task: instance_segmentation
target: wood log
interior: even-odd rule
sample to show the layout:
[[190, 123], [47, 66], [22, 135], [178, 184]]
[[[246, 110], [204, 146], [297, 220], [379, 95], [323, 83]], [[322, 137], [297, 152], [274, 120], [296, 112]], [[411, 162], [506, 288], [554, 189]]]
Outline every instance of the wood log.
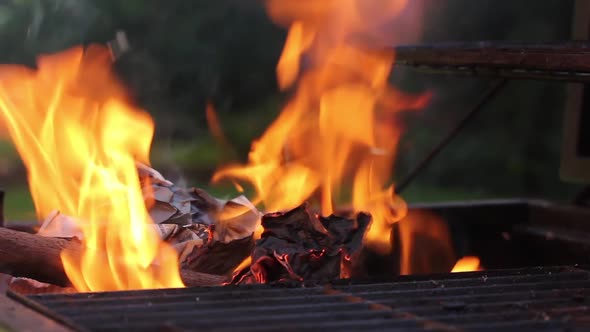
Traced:
[[36, 221], [22, 221], [18, 220], [20, 221], [5, 221], [4, 226], [1, 226], [12, 230], [30, 233], [32, 234], [36, 234], [40, 227], [40, 223]]
[[[42, 237], [38, 235], [20, 232], [0, 227], [0, 273], [4, 273], [19, 277], [25, 277], [60, 286], [69, 286], [70, 284], [61, 261], [60, 254], [64, 249], [73, 254], [81, 254], [82, 248], [81, 241], [59, 238]], [[227, 277], [181, 269], [180, 274], [186, 286], [215, 286], [220, 285], [227, 281]]]

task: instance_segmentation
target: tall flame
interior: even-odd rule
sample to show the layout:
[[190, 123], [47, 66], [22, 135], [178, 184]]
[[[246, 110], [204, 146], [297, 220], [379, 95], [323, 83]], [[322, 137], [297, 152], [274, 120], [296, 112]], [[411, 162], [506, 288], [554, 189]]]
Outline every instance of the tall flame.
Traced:
[[[221, 169], [213, 176], [213, 182], [226, 178], [252, 182], [266, 209], [272, 211], [289, 209], [318, 194], [320, 198], [322, 214], [333, 213], [335, 203], [343, 194], [347, 185], [352, 186], [351, 202], [355, 211], [370, 211], [373, 217], [373, 223], [365, 239], [367, 244], [385, 251], [390, 249], [390, 225], [404, 217], [406, 210], [406, 203], [394, 193], [393, 187], [388, 185], [401, 131], [395, 116], [398, 111], [422, 108], [429, 96], [407, 96], [387, 85], [394, 58], [393, 53], [376, 51], [387, 42], [380, 34], [381, 25], [396, 17], [406, 6], [407, 0], [368, 1], [364, 0], [266, 0], [267, 10], [271, 18], [278, 24], [290, 27], [277, 70], [279, 86], [283, 89], [295, 88], [295, 95], [287, 104], [278, 118], [252, 147], [247, 165], [236, 165]], [[371, 40], [371, 47], [357, 43], [361, 40]]]
[[73, 284], [79, 291], [96, 291], [172, 287], [183, 287], [178, 270], [177, 256], [174, 250], [163, 243], [150, 225], [151, 221], [143, 198], [136, 167], [136, 160], [147, 164], [154, 126], [149, 115], [131, 106], [125, 95], [125, 90], [112, 74], [109, 51], [103, 46], [91, 46], [85, 50], [80, 46], [58, 54], [39, 57], [37, 70], [11, 65], [0, 66], [0, 119], [6, 123], [11, 137], [28, 170], [29, 185], [39, 218], [46, 217], [54, 208], [74, 217], [82, 228], [84, 237], [84, 248], [81, 258], [62, 252], [62, 259], [66, 273]]

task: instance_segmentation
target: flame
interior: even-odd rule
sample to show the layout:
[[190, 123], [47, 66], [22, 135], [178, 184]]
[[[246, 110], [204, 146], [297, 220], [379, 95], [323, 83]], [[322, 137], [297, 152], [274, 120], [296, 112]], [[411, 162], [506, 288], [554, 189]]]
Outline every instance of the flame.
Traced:
[[[294, 88], [294, 95], [274, 122], [260, 138], [252, 144], [248, 165], [231, 165], [218, 170], [213, 177], [213, 183], [225, 179], [250, 182], [268, 212], [294, 208], [306, 200], [319, 196], [323, 215], [333, 214], [337, 200], [347, 193], [346, 186], [352, 186], [351, 202], [355, 211], [371, 212], [373, 218], [372, 225], [365, 238], [366, 244], [378, 250], [386, 251], [390, 249], [391, 225], [401, 219], [407, 211], [405, 201], [395, 194], [393, 186], [388, 186], [401, 130], [396, 118], [397, 112], [424, 107], [429, 95], [408, 96], [390, 87], [387, 81], [395, 58], [392, 52], [377, 51], [380, 47], [389, 43], [378, 32], [380, 26], [395, 18], [406, 6], [407, 0], [368, 1], [364, 0], [266, 0], [267, 12], [275, 23], [289, 28], [285, 45], [277, 67], [278, 84], [282, 90]], [[359, 39], [372, 41], [372, 47], [354, 42]]]
[[219, 118], [215, 109], [209, 101], [206, 105], [205, 113], [206, 115], [206, 120], [211, 134], [215, 140], [223, 149], [223, 151], [228, 151], [233, 149], [222, 129]]
[[140, 188], [136, 162], [148, 163], [150, 146], [155, 125], [149, 115], [131, 106], [127, 100], [124, 88], [115, 78], [111, 70], [111, 61], [108, 49], [101, 46], [90, 46], [85, 50], [79, 46], [57, 54], [38, 57], [38, 70], [9, 65], [0, 66], [0, 119], [7, 125], [11, 137], [28, 170], [29, 185], [39, 218], [44, 218], [54, 209], [60, 209], [61, 213], [75, 217], [84, 234], [84, 248], [81, 256], [63, 252], [61, 258], [68, 277], [78, 291], [97, 291], [173, 287], [182, 287], [176, 253], [172, 248], [162, 243], [151, 223]]
[[234, 269], [232, 273], [237, 273], [250, 266], [252, 262], [252, 256], [248, 256]]
[[457, 261], [451, 272], [453, 273], [460, 272], [480, 271], [481, 270], [480, 260], [478, 257], [474, 256], [465, 256]]
[[439, 216], [431, 211], [418, 209], [412, 209], [399, 223], [399, 232], [401, 252], [401, 259], [400, 270], [401, 274], [424, 274], [441, 272], [447, 272], [449, 268], [456, 260], [447, 223]]

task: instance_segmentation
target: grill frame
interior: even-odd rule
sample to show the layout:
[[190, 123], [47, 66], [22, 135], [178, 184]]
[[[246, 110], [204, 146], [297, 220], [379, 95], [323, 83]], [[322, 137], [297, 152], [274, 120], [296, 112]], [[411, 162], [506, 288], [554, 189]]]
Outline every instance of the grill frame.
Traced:
[[[457, 257], [470, 256], [479, 256], [484, 269], [516, 269], [526, 267], [545, 266], [590, 265], [590, 223], [590, 209], [542, 200], [518, 199], [459, 201], [410, 205], [408, 212], [409, 217], [393, 225], [392, 236], [392, 252], [384, 256], [374, 253], [365, 253], [363, 269], [355, 274], [367, 277], [379, 277], [385, 280], [401, 273], [400, 268], [402, 253], [400, 228], [416, 219], [424, 212], [437, 216], [448, 230], [452, 248]], [[446, 273], [452, 269], [455, 260], [450, 261], [445, 265], [431, 259], [440, 255], [431, 244], [438, 240], [433, 238], [427, 238], [421, 242], [423, 246], [412, 248], [420, 253], [429, 252], [428, 270], [410, 271], [417, 274]]]
[[[372, 278], [333, 281], [329, 286], [333, 289], [354, 285], [375, 285], [384, 284], [406, 285], [410, 283], [426, 285], [442, 280], [446, 283], [473, 278], [503, 276], [507, 281], [510, 275], [537, 274], [537, 280], [549, 280], [546, 275], [539, 275], [540, 271], [549, 271], [553, 269], [568, 269], [590, 274], [590, 244], [586, 239], [590, 238], [590, 227], [586, 222], [590, 216], [590, 210], [583, 208], [557, 204], [545, 201], [517, 199], [505, 200], [467, 201], [412, 205], [409, 210], [410, 215], [415, 211], [426, 211], [437, 215], [448, 227], [456, 256], [473, 255], [479, 256], [487, 271], [474, 273], [448, 274], [451, 266], [430, 270], [439, 274], [418, 274], [393, 277], [400, 272], [391, 268], [399, 265], [399, 239], [395, 236], [400, 233], [397, 228], [404, 220], [394, 226], [393, 237], [394, 250], [387, 256], [364, 257], [368, 264], [363, 264], [366, 274]], [[285, 294], [301, 294], [301, 284], [282, 284], [217, 288], [193, 288], [177, 290], [182, 293], [191, 291], [208, 292], [226, 292], [232, 289], [258, 299], [260, 292], [272, 292], [280, 290]], [[77, 321], [52, 310], [53, 306], [38, 302], [36, 297], [27, 297], [12, 291], [9, 296], [62, 324], [76, 331], [91, 331]], [[331, 290], [323, 285], [307, 283], [303, 289], [309, 291], [320, 293]], [[117, 307], [112, 307], [111, 314], [104, 316], [101, 320], [119, 322]], [[454, 300], [461, 300], [461, 295], [456, 294], [449, 301], [448, 307], [461, 306]], [[70, 298], [89, 294], [73, 295], [42, 295], [45, 299], [64, 296]], [[547, 266], [565, 265], [572, 266], [577, 263], [584, 264], [573, 267], [552, 268]], [[388, 309], [377, 303], [369, 303], [377, 308]], [[351, 301], [364, 301], [362, 295], [359, 299], [352, 296]], [[99, 297], [111, 294], [101, 292], [94, 295]], [[179, 330], [166, 325], [165, 330]], [[433, 249], [420, 247], [421, 251]], [[590, 283], [583, 288], [590, 290]], [[284, 298], [290, 302], [298, 300]], [[548, 239], [546, 234], [551, 234], [552, 238]], [[346, 315], [355, 314], [353, 310]], [[434, 256], [440, 260], [440, 254]], [[238, 301], [235, 305], [244, 305]], [[256, 301], [249, 303], [254, 306]], [[79, 307], [82, 302], [76, 302]]]
[[[163, 331], [185, 331], [191, 328], [218, 331], [274, 331], [278, 330], [301, 331], [328, 328], [332, 331], [365, 330], [379, 330], [490, 331], [495, 328], [521, 331], [531, 328], [541, 331], [563, 330], [569, 328], [590, 327], [587, 322], [576, 320], [580, 312], [590, 316], [590, 269], [586, 266], [567, 266], [563, 267], [543, 267], [448, 274], [402, 276], [386, 280], [339, 280], [326, 285], [306, 285], [286, 284], [131, 291], [65, 294], [49, 294], [25, 296], [9, 291], [9, 296], [77, 331]], [[172, 324], [152, 325], [158, 315], [164, 321], [173, 317], [179, 326]], [[229, 317], [242, 320], [235, 324]], [[461, 319], [470, 321], [466, 326]], [[506, 321], [511, 318], [518, 321]]]
[[590, 56], [590, 43], [586, 41], [576, 41], [572, 40], [549, 43], [523, 43], [484, 41], [457, 43], [442, 43], [411, 45], [401, 45], [393, 48], [396, 55], [396, 64], [407, 66], [431, 74], [443, 74], [494, 77], [513, 79], [555, 80], [566, 82], [573, 82], [586, 83], [590, 82], [590, 68], [587, 63]]

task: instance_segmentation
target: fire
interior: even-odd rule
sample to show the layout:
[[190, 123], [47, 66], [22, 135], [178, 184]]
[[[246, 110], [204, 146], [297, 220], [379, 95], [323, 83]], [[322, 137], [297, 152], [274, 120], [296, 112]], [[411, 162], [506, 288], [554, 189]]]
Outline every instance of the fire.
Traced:
[[[214, 175], [213, 182], [223, 179], [240, 180], [252, 183], [267, 211], [284, 210], [294, 208], [306, 200], [319, 196], [322, 215], [332, 214], [338, 201], [349, 199], [355, 211], [371, 212], [373, 219], [372, 225], [365, 239], [366, 244], [378, 250], [389, 251], [391, 226], [406, 214], [406, 205], [389, 184], [401, 130], [396, 115], [399, 111], [422, 108], [427, 101], [428, 95], [408, 96], [387, 85], [395, 54], [378, 51], [379, 47], [389, 43], [378, 31], [381, 25], [398, 16], [407, 4], [407, 0], [368, 1], [364, 0], [267, 0], [266, 4], [269, 15], [276, 23], [290, 28], [277, 69], [278, 82], [282, 90], [294, 89], [294, 95], [276, 120], [252, 146], [247, 165], [235, 165], [223, 168]], [[371, 47], [357, 42], [361, 40], [371, 41]], [[347, 194], [346, 187], [352, 187], [352, 194]]]
[[451, 272], [453, 273], [460, 272], [481, 271], [480, 260], [478, 257], [474, 256], [465, 256], [457, 261]]
[[233, 273], [236, 273], [250, 266], [252, 262], [252, 258], [251, 256], [247, 256], [235, 269], [234, 267]]
[[417, 209], [412, 209], [403, 219], [399, 224], [399, 232], [401, 252], [400, 263], [400, 270], [401, 274], [424, 274], [436, 272], [448, 271], [448, 267], [453, 264], [456, 260], [448, 226], [444, 219], [432, 211]]
[[152, 228], [139, 183], [136, 162], [148, 163], [149, 153], [154, 125], [149, 115], [131, 106], [127, 99], [124, 88], [115, 78], [111, 70], [111, 61], [108, 49], [101, 46], [91, 46], [85, 50], [78, 47], [53, 55], [39, 57], [37, 70], [11, 65], [0, 66], [0, 119], [7, 125], [11, 137], [28, 170], [29, 185], [39, 217], [43, 218], [55, 209], [60, 209], [61, 213], [75, 217], [84, 233], [84, 248], [81, 256], [62, 252], [62, 262], [69, 278], [78, 291], [97, 291], [173, 287], [182, 287], [176, 253], [172, 248], [164, 244]]

